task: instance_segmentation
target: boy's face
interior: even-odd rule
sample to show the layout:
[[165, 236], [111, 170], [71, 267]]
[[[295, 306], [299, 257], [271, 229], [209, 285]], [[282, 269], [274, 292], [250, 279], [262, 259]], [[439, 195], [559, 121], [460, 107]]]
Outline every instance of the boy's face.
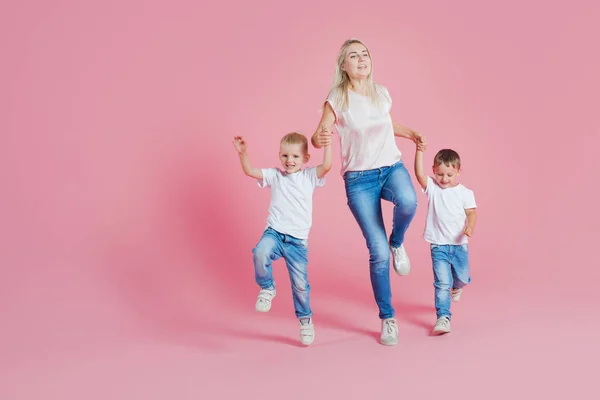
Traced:
[[458, 182], [457, 178], [460, 173], [460, 170], [458, 170], [453, 166], [448, 166], [443, 163], [433, 167], [433, 171], [435, 179], [439, 186], [443, 188], [448, 188], [456, 186]]
[[309, 155], [304, 153], [301, 144], [281, 144], [280, 150], [279, 157], [285, 172], [289, 173], [293, 173], [299, 171], [302, 167], [304, 163], [308, 162], [309, 158]]

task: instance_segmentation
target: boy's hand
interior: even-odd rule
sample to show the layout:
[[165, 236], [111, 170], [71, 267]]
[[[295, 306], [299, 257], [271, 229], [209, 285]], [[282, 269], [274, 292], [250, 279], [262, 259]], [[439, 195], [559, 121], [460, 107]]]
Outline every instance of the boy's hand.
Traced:
[[233, 139], [234, 148], [235, 147], [239, 154], [244, 154], [247, 150], [247, 145], [243, 137], [239, 136], [235, 136]]
[[321, 126], [319, 133], [317, 134], [316, 141], [319, 146], [327, 146], [331, 144], [332, 140], [332, 133], [329, 128], [325, 126]]
[[418, 142], [416, 143], [417, 151], [424, 152], [426, 150], [427, 144], [425, 143]]
[[473, 231], [472, 227], [466, 226], [463, 231], [463, 235], [464, 234], [469, 237], [472, 237]]
[[427, 142], [426, 137], [415, 131], [412, 131], [412, 140], [417, 146], [421, 145], [425, 147], [424, 148], [423, 151], [424, 151], [427, 145]]

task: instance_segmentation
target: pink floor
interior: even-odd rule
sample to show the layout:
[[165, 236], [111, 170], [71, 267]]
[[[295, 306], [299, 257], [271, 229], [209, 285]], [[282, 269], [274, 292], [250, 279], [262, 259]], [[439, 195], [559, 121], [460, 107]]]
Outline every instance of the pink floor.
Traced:
[[[335, 262], [330, 254], [313, 255], [313, 305], [318, 336], [311, 348], [300, 347], [287, 279], [282, 263], [275, 263], [280, 290], [270, 314], [257, 314], [253, 309], [255, 292], [247, 255], [234, 253], [220, 266], [231, 270], [225, 274], [193, 269], [192, 265], [183, 261], [163, 263], [158, 253], [121, 265], [86, 275], [72, 270], [64, 277], [64, 288], [43, 284], [58, 271], [48, 271], [26, 278], [32, 293], [3, 292], [4, 299], [20, 303], [19, 314], [7, 314], [14, 323], [3, 327], [1, 390], [3, 399], [132, 399], [261, 398], [272, 394], [286, 399], [321, 398], [368, 398], [380, 396], [465, 399], [520, 397], [543, 398], [589, 398], [595, 386], [593, 360], [598, 357], [597, 310], [582, 293], [592, 291], [594, 282], [579, 281], [576, 285], [536, 279], [534, 273], [522, 273], [520, 281], [510, 277], [500, 284], [504, 266], [525, 270], [534, 264], [516, 261], [511, 255], [487, 254], [473, 245], [474, 282], [465, 291], [460, 302], [453, 305], [453, 333], [438, 338], [429, 335], [435, 316], [432, 304], [431, 274], [425, 246], [414, 249], [418, 240], [413, 239], [413, 270], [408, 277], [392, 276], [401, 342], [393, 348], [378, 344], [379, 323], [363, 263], [344, 257]], [[549, 270], [557, 269], [559, 264], [546, 264]], [[324, 231], [314, 233], [318, 240]]]

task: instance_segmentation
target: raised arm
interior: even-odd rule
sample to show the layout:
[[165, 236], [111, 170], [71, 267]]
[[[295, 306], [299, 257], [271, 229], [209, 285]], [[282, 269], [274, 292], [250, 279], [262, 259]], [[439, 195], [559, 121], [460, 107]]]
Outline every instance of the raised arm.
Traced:
[[424, 190], [427, 186], [427, 177], [424, 172], [423, 163], [423, 157], [424, 145], [420, 144], [416, 144], [416, 151], [414, 163], [414, 169], [415, 175], [419, 183]]
[[317, 175], [319, 179], [326, 175], [330, 170], [332, 166], [332, 150], [331, 145], [326, 145], [325, 147], [324, 145], [323, 156], [323, 161], [321, 164], [317, 166]]
[[256, 179], [262, 180], [263, 178], [262, 170], [258, 168], [254, 168], [251, 166], [247, 152], [247, 145], [244, 139], [240, 136], [236, 136], [233, 140], [233, 144], [237, 151], [240, 159], [241, 166], [243, 171], [246, 175]]
[[320, 148], [327, 145], [331, 144], [332, 137], [331, 130], [335, 121], [335, 114], [329, 102], [326, 102], [323, 109], [323, 113], [318, 126], [311, 138], [312, 145], [316, 148]]

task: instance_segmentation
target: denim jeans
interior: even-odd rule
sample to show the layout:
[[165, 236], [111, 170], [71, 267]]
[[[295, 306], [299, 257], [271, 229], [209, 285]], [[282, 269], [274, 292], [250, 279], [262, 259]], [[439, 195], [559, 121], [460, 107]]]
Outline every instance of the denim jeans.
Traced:
[[462, 288], [471, 282], [468, 258], [468, 245], [441, 245], [431, 244], [431, 255], [433, 267], [434, 279], [436, 313], [438, 318], [445, 316], [451, 319], [451, 314], [450, 310], [451, 300], [450, 290], [453, 288]]
[[264, 232], [259, 242], [253, 250], [253, 257], [256, 283], [263, 289], [271, 289], [275, 288], [275, 284], [272, 273], [272, 262], [282, 257], [285, 261], [290, 277], [295, 313], [298, 318], [311, 317], [312, 313], [310, 305], [310, 287], [307, 275], [308, 254], [307, 241], [277, 232], [271, 228], [267, 228]]
[[[394, 317], [395, 312], [391, 300], [390, 275], [390, 252], [389, 245], [397, 247], [403, 244], [405, 233], [415, 214], [417, 206], [417, 197], [410, 176], [403, 163], [399, 161], [391, 166], [365, 171], [351, 171], [344, 174], [345, 187], [348, 205], [361, 230], [366, 242], [369, 252], [370, 277], [375, 300], [379, 308], [379, 317], [382, 319]], [[393, 225], [391, 234], [388, 242], [382, 214], [382, 199], [393, 203]]]

